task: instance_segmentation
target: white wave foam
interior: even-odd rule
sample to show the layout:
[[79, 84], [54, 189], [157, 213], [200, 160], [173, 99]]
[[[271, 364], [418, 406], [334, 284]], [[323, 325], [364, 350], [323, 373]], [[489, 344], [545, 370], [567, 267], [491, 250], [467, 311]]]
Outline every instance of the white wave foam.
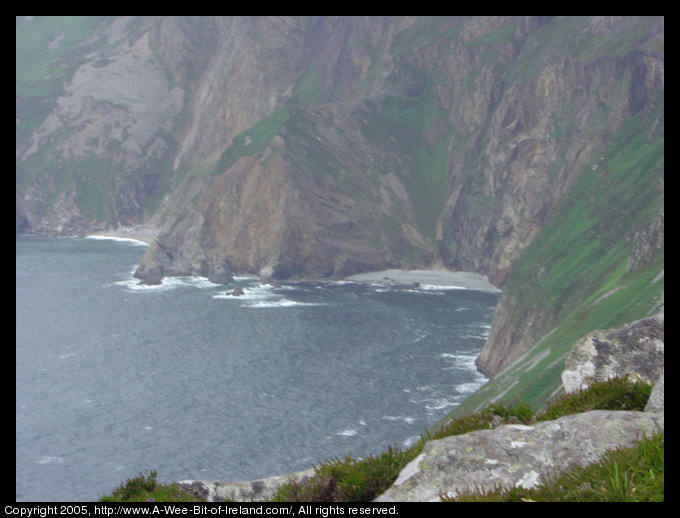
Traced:
[[344, 430], [336, 433], [336, 435], [347, 436], [355, 436], [359, 433], [358, 432], [357, 430], [353, 428], [349, 428], [349, 429]]
[[256, 308], [279, 308], [286, 307], [309, 306], [321, 306], [327, 304], [321, 303], [308, 303], [298, 302], [287, 299], [280, 299], [282, 300], [270, 301], [259, 301], [247, 303], [241, 306], [243, 307]]
[[468, 383], [460, 384], [456, 386], [456, 391], [460, 394], [464, 395], [468, 395], [476, 391], [485, 383], [486, 379], [482, 380]]
[[402, 442], [403, 447], [407, 449], [414, 445], [415, 444], [419, 441], [421, 437], [416, 435], [417, 436], [412, 436], [406, 439]]
[[279, 296], [274, 293], [274, 286], [266, 284], [258, 283], [250, 286], [241, 286], [243, 293], [239, 295], [233, 293], [233, 290], [218, 294], [213, 295], [213, 298], [218, 299], [228, 299], [253, 301], [279, 298]]
[[403, 422], [409, 424], [413, 424], [416, 422], [416, 418], [409, 416], [390, 416], [386, 415], [381, 417], [383, 420], [394, 421], [398, 421]]
[[149, 245], [147, 242], [136, 239], [112, 236], [96, 235], [89, 235], [85, 236], [86, 239], [105, 240], [111, 240], [121, 242], [129, 243], [137, 246], [141, 246], [148, 247]]
[[112, 285], [120, 286], [133, 291], [165, 291], [179, 288], [190, 287], [194, 287], [200, 289], [215, 288], [223, 285], [213, 283], [207, 277], [193, 276], [179, 276], [177, 277], [163, 277], [161, 284], [155, 284], [151, 285], [142, 283], [136, 278], [132, 278], [112, 283]]
[[459, 354], [451, 353], [442, 353], [439, 357], [447, 362], [451, 369], [463, 369], [478, 374], [478, 371], [476, 365], [477, 353], [457, 353]]
[[237, 300], [243, 302], [240, 307], [249, 308], [280, 308], [302, 306], [310, 306], [327, 305], [324, 303], [310, 303], [293, 301], [276, 292], [279, 288], [266, 284], [259, 283], [254, 285], [242, 287], [243, 294], [235, 294], [231, 291], [215, 294], [212, 297], [216, 299]]
[[64, 458], [59, 456], [42, 456], [38, 460], [34, 461], [38, 464], [60, 463], [64, 461]]
[[424, 291], [430, 291], [463, 290], [471, 290], [472, 288], [465, 287], [461, 286], [439, 285], [425, 284], [421, 284], [420, 289]]
[[451, 399], [443, 397], [433, 399], [425, 405], [425, 409], [430, 413], [459, 405], [459, 398], [455, 397]]

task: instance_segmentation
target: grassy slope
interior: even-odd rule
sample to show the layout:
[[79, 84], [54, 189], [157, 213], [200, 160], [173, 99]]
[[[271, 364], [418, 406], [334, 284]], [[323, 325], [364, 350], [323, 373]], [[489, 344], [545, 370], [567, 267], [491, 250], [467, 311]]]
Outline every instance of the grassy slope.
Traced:
[[[83, 59], [86, 54], [103, 45], [104, 39], [94, 37], [99, 26], [112, 17], [58, 16], [16, 18], [16, 96], [21, 102], [21, 109], [17, 106], [17, 140], [29, 134], [39, 126], [52, 108], [52, 104]], [[97, 173], [108, 166], [106, 160], [90, 154], [67, 163], [55, 160], [52, 150], [57, 142], [53, 142], [24, 162], [17, 161], [17, 189], [22, 189], [37, 177], [46, 174], [53, 179], [53, 188], [41, 208], [45, 213], [49, 212], [60, 193], [71, 185], [75, 185], [77, 202], [81, 210], [91, 215], [94, 220], [104, 220], [109, 216], [108, 207], [105, 201], [105, 193], [110, 190], [110, 176]], [[69, 131], [65, 129], [61, 134], [62, 139]]]
[[663, 177], [664, 155], [664, 134], [650, 135], [649, 129], [662, 108], [663, 103], [651, 110], [629, 118], [613, 136], [597, 168], [590, 167], [582, 173], [551, 219], [535, 240], [523, 253], [516, 270], [504, 289], [509, 292], [521, 292], [523, 308], [542, 313], [554, 327], [544, 337], [536, 337], [538, 344], [513, 366], [507, 369], [472, 396], [456, 411], [456, 415], [465, 414], [494, 400], [509, 401], [521, 399], [539, 408], [559, 386], [564, 357], [576, 340], [592, 330], [610, 328], [648, 315], [656, 306], [664, 288], [663, 277], [658, 275], [664, 268], [663, 250], [658, 250], [640, 270], [627, 272], [627, 263], [634, 246], [634, 231], [646, 228], [663, 205], [663, 192], [658, 186]]
[[17, 96], [23, 98], [45, 97], [54, 95], [59, 93], [64, 80], [68, 79], [80, 62], [80, 58], [104, 42], [90, 37], [97, 27], [112, 17], [66, 16], [43, 16], [30, 19], [23, 17], [16, 17], [16, 70]]
[[28, 135], [37, 128], [51, 110], [53, 100], [62, 90], [64, 82], [69, 79], [85, 55], [103, 44], [103, 40], [92, 37], [99, 25], [112, 17], [58, 16], [42, 16], [29, 19], [22, 17], [16, 17], [16, 97], [27, 103], [17, 114], [19, 121], [17, 131], [19, 135]]

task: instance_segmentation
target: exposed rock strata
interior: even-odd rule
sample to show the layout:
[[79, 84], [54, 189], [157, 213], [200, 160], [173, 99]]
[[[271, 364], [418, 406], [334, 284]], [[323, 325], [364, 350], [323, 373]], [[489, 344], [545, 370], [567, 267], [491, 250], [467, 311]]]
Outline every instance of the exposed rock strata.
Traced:
[[[367, 271], [440, 267], [481, 273], [503, 291], [489, 338], [477, 364], [484, 373], [494, 377], [554, 329], [576, 304], [597, 290], [617, 264], [604, 265], [585, 287], [561, 279], [578, 278], [592, 257], [574, 257], [577, 267], [554, 273], [567, 249], [526, 257], [522, 255], [561, 214], [561, 206], [583, 178], [612, 187], [584, 191], [593, 217], [570, 228], [582, 231], [563, 246], [577, 250], [597, 244], [600, 257], [623, 245], [627, 254], [611, 253], [612, 261], [625, 261], [628, 272], [639, 273], [663, 251], [663, 163], [657, 142], [663, 141], [664, 17], [482, 17], [118, 17], [98, 19], [82, 40], [57, 32], [46, 40], [43, 58], [53, 68], [26, 85], [17, 78], [17, 160], [16, 229], [21, 232], [79, 234], [141, 224], [160, 229], [135, 275], [153, 284], [170, 275], [203, 275], [217, 282], [228, 282], [233, 272], [256, 272], [274, 278], [337, 278]], [[640, 181], [626, 191], [641, 195], [616, 212], [602, 217], [603, 194], [621, 184], [610, 170], [618, 166], [625, 178], [640, 172]], [[24, 28], [31, 34], [33, 20], [17, 19], [17, 56]], [[656, 147], [629, 150], [638, 137]], [[618, 134], [623, 145], [609, 149]], [[607, 224], [590, 226], [600, 216]], [[545, 279], [561, 281], [545, 288]], [[59, 57], [66, 44], [74, 46]]]
[[[70, 178], [71, 184], [41, 171], [42, 183], [22, 182], [17, 201], [17, 225], [35, 232], [70, 232], [106, 228], [158, 217], [161, 247], [172, 254], [150, 253], [140, 271], [193, 273], [230, 268], [270, 269], [279, 276], [328, 276], [396, 266], [430, 266], [441, 258], [449, 268], [486, 273], [497, 287], [508, 276], [519, 253], [543, 225], [551, 209], [612, 128], [649, 104], [663, 87], [663, 59], [651, 50], [663, 36], [663, 21], [618, 17], [603, 24], [600, 18], [494, 17], [451, 18], [391, 17], [121, 17], [106, 32], [109, 45], [78, 65], [43, 123], [17, 145], [21, 166], [29, 172], [45, 166], [36, 162], [39, 150], [46, 151], [69, 172], [71, 160], [92, 168], [92, 159], [103, 159], [116, 180]], [[574, 38], [612, 40], [613, 52], [589, 58], [558, 41], [567, 27]], [[636, 28], [646, 37], [618, 43], [619, 34]], [[49, 193], [60, 192], [57, 203], [42, 191], [49, 187]]]

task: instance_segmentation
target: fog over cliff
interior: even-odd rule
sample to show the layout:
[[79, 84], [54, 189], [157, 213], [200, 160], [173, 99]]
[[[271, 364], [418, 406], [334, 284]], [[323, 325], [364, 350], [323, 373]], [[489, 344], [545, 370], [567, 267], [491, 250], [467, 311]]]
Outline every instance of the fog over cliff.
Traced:
[[490, 338], [477, 364], [492, 376], [518, 361], [525, 361], [527, 376], [546, 380], [539, 390], [520, 384], [513, 389], [541, 400], [554, 389], [563, 357], [573, 341], [592, 329], [609, 327], [650, 314], [663, 304], [664, 17], [17, 17], [16, 164], [16, 232], [71, 235], [124, 227], [150, 227], [157, 236], [136, 273], [150, 283], [168, 275], [202, 275], [223, 283], [234, 273], [251, 272], [278, 279], [337, 278], [372, 270], [441, 267], [484, 274], [503, 291]]

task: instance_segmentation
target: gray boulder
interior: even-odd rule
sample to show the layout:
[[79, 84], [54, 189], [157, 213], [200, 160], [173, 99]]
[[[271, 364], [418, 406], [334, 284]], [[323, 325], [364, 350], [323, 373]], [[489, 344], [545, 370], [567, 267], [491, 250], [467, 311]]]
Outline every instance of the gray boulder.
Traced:
[[652, 392], [644, 410], [647, 412], [664, 412], [664, 374], [662, 373], [660, 378], [654, 386]]
[[188, 480], [177, 482], [180, 488], [192, 493], [204, 501], [213, 502], [226, 501], [249, 502], [266, 501], [270, 500], [279, 486], [284, 483], [294, 480], [299, 482], [312, 476], [315, 471], [313, 467], [309, 469], [297, 472], [248, 481], [231, 482]]
[[590, 411], [532, 425], [504, 425], [495, 429], [478, 431], [428, 442], [420, 455], [405, 467], [393, 485], [375, 501], [382, 502], [407, 501], [440, 501], [443, 495], [456, 496], [465, 492], [489, 491], [498, 487], [533, 487], [543, 482], [548, 475], [597, 462], [609, 450], [628, 446], [644, 437], [664, 432], [664, 414], [627, 411]]
[[627, 377], [655, 384], [663, 372], [664, 364], [664, 317], [662, 312], [654, 316], [642, 319], [612, 330], [591, 332], [578, 341], [573, 347], [565, 359], [565, 368], [562, 374], [562, 381], [565, 391], [569, 393], [584, 389], [594, 381], [602, 381], [617, 377]]

